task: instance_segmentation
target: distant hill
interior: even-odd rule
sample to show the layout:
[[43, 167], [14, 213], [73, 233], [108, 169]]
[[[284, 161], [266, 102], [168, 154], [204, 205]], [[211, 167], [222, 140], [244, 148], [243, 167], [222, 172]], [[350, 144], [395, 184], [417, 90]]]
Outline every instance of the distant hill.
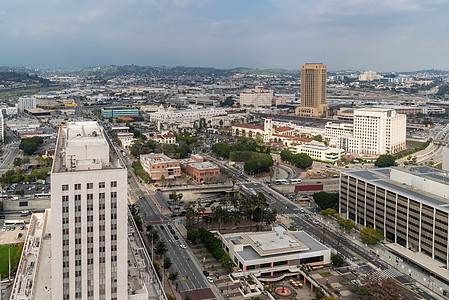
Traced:
[[26, 73], [11, 71], [13, 72], [0, 72], [0, 84], [6, 86], [6, 87], [10, 86], [14, 86], [14, 84], [20, 84], [18, 83], [29, 85], [48, 85], [52, 83], [49, 79], [45, 79], [36, 75], [30, 75]]
[[299, 71], [294, 71], [282, 69], [264, 69], [246, 68], [242, 67], [230, 69], [221, 69], [210, 67], [187, 67], [183, 66], [169, 67], [155, 67], [131, 65], [120, 66], [113, 65], [109, 66], [99, 66], [95, 67], [74, 69], [72, 72], [73, 73], [95, 76], [95, 75], [104, 76], [141, 75], [156, 76], [230, 76], [236, 74], [245, 74], [277, 76], [299, 76]]
[[444, 75], [449, 74], [449, 71], [445, 70], [430, 69], [428, 70], [423, 70], [407, 72], [399, 72], [397, 73], [413, 75], [416, 74], [424, 73], [436, 75]]

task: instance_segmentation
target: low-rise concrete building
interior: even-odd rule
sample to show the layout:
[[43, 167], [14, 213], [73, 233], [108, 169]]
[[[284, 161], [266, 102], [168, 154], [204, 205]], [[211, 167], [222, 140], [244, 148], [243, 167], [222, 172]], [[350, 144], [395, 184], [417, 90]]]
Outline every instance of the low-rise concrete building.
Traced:
[[160, 180], [163, 175], [165, 179], [174, 179], [181, 176], [181, 172], [180, 161], [175, 159], [170, 158], [164, 154], [159, 153], [155, 154], [154, 152], [150, 154], [140, 155], [140, 161], [143, 168], [145, 172], [149, 174], [152, 180]]
[[235, 264], [244, 272], [250, 272], [257, 276], [273, 276], [273, 272], [294, 272], [298, 270], [300, 266], [306, 264], [312, 267], [327, 265], [331, 263], [331, 250], [303, 231], [289, 231], [281, 227], [274, 227], [273, 231], [265, 232], [251, 232], [224, 234], [219, 236], [222, 242], [223, 248], [229, 255]]
[[304, 153], [308, 155], [313, 159], [317, 160], [330, 162], [334, 163], [344, 155], [345, 153], [343, 149], [328, 147], [321, 143], [315, 141], [307, 144], [298, 144], [300, 145], [291, 144], [289, 150], [293, 153], [297, 154], [300, 153]]

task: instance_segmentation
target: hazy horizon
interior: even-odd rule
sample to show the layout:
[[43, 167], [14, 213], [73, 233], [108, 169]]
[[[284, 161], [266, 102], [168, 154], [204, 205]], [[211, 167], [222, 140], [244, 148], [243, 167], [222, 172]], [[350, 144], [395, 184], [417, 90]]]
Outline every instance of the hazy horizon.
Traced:
[[379, 72], [403, 72], [432, 69], [449, 70], [449, 33], [447, 29], [449, 25], [449, 1], [441, 0], [418, 1], [414, 0], [364, 0], [321, 1], [289, 0], [103, 0], [86, 1], [42, 0], [38, 2], [22, 0], [4, 3], [0, 10], [0, 37], [6, 42], [0, 49], [0, 64], [25, 66], [82, 67], [106, 65], [177, 66], [228, 68], [243, 67], [264, 69], [275, 68], [298, 70], [303, 63], [315, 61], [325, 63], [330, 71], [345, 70], [373, 70]]

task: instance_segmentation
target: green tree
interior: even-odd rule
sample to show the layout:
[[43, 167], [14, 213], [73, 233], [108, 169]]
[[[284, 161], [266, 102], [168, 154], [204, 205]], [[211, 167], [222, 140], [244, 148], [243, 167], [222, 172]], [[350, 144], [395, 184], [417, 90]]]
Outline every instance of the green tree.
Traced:
[[168, 251], [165, 243], [162, 240], [160, 241], [156, 244], [156, 249], [155, 253], [160, 256], [162, 256]]
[[169, 257], [166, 257], [164, 260], [163, 264], [163, 268], [165, 269], [169, 269], [172, 265], [172, 263]]
[[188, 230], [187, 233], [187, 239], [192, 242], [195, 243], [196, 243], [196, 242], [200, 237], [200, 233], [196, 230]]
[[13, 164], [15, 165], [13, 166], [20, 166], [22, 163], [22, 159], [20, 157], [16, 157], [14, 160]]
[[329, 193], [322, 191], [315, 193], [313, 197], [314, 201], [321, 209], [325, 210], [329, 208], [333, 208], [337, 205], [339, 197], [338, 193]]
[[325, 209], [327, 210], [323, 210], [319, 213], [325, 217], [330, 216], [336, 215], [335, 214], [337, 213], [335, 209], [329, 208]]
[[366, 244], [370, 245], [374, 245], [378, 243], [384, 239], [384, 235], [383, 230], [379, 229], [374, 229], [371, 227], [363, 227], [360, 231], [360, 233], [361, 241]]
[[331, 258], [332, 264], [337, 267], [340, 267], [344, 265], [345, 263], [344, 259], [339, 255], [338, 254], [336, 255], [332, 255]]
[[380, 167], [387, 167], [394, 166], [395, 164], [395, 158], [393, 155], [385, 154], [379, 156], [375, 163], [375, 166]]
[[168, 279], [174, 281], [179, 278], [179, 273], [177, 272], [170, 272]]

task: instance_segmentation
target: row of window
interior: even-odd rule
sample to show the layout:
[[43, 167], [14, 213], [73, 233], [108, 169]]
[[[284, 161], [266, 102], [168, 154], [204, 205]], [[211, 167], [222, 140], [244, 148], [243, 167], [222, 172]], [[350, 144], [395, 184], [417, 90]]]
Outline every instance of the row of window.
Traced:
[[[74, 184], [74, 190], [81, 190], [81, 183], [76, 183], [78, 184]], [[67, 184], [63, 185], [62, 186], [62, 191], [68, 191], [69, 189], [69, 185]], [[105, 188], [106, 184], [105, 182], [99, 182], [98, 185], [99, 188]], [[111, 181], [110, 183], [110, 187], [117, 187], [117, 181]], [[87, 183], [86, 185], [87, 189], [93, 189], [93, 183]]]

